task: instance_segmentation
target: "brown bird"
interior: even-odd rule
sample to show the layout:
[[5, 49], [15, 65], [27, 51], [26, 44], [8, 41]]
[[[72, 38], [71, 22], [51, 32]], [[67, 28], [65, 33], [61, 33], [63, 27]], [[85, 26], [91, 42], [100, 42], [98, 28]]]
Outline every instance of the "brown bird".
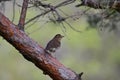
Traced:
[[51, 54], [51, 53], [55, 53], [57, 49], [61, 46], [61, 39], [65, 36], [60, 35], [62, 34], [58, 34], [56, 35], [55, 35], [53, 39], [49, 41], [45, 49], [45, 52]]

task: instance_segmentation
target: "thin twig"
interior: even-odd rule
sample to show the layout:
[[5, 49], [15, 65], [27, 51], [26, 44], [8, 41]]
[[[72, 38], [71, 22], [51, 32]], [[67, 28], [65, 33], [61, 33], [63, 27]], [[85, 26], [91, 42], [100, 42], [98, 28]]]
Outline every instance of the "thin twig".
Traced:
[[[66, 4], [70, 4], [76, 1], [77, 0], [68, 0], [64, 1], [55, 6], [54, 5], [54, 11], [55, 9], [66, 5]], [[49, 9], [51, 10], [48, 10], [32, 18], [28, 21], [25, 23], [25, 25], [36, 19], [41, 16], [45, 15], [50, 12], [53, 11], [53, 10]]]

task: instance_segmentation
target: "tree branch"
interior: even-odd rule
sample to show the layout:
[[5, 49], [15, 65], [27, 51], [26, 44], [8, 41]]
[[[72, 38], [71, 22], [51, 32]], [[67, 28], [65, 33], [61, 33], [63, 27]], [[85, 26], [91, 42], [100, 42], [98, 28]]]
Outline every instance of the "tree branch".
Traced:
[[26, 22], [25, 25], [38, 18], [44, 15], [45, 15], [50, 12], [62, 6], [64, 6], [72, 3], [76, 1], [77, 0], [66, 0], [60, 3], [55, 6], [50, 5], [52, 6], [52, 9], [50, 9], [42, 13], [37, 15]]
[[99, 3], [93, 0], [80, 0], [82, 1], [81, 4], [76, 5], [76, 7], [85, 6], [91, 7], [97, 9], [104, 9]]
[[[120, 11], [120, 1], [118, 0], [119, 1], [115, 0], [110, 1], [112, 0], [104, 1], [106, 0], [101, 1], [97, 0], [99, 1], [93, 0], [80, 0], [83, 2], [80, 4], [76, 5], [76, 7], [85, 6], [86, 6], [97, 9], [109, 9], [107, 8], [112, 9], [119, 11]], [[105, 4], [105, 5], [104, 6], [104, 4]]]
[[78, 74], [77, 74], [73, 71], [68, 68], [67, 68], [57, 60], [48, 54], [45, 54], [44, 49], [45, 48], [43, 48], [36, 42], [27, 36], [24, 31], [19, 30], [17, 26], [16, 26], [10, 21], [1, 13], [0, 14], [0, 35], [12, 45], [28, 60], [35, 64], [36, 66], [42, 70], [44, 74], [48, 74], [53, 80], [81, 80], [81, 77], [82, 73]]
[[26, 15], [27, 11], [28, 3], [29, 0], [24, 0], [23, 3], [21, 13], [19, 21], [18, 26], [19, 29], [24, 31], [24, 27]]

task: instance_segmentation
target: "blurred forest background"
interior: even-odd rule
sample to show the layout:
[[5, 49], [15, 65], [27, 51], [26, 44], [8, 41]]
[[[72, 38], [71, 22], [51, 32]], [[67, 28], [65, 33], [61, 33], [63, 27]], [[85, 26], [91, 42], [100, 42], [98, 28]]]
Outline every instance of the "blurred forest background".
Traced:
[[[78, 1], [67, 6], [62, 7], [58, 9], [58, 12], [63, 16], [76, 14], [79, 15], [72, 18], [66, 20], [70, 25], [63, 22], [64, 26], [60, 23], [55, 23], [49, 19], [53, 19], [52, 13], [45, 15], [30, 23], [25, 25], [26, 26], [25, 30], [27, 34], [41, 45], [45, 47], [47, 43], [52, 37], [58, 33], [62, 34], [65, 36], [62, 42], [61, 48], [56, 52], [56, 56], [59, 61], [67, 67], [72, 69], [73, 70], [78, 73], [83, 72], [84, 72], [83, 79], [84, 80], [119, 80], [120, 76], [120, 40], [119, 15], [120, 13], [113, 10], [105, 9], [106, 10], [95, 9], [83, 6], [81, 7], [77, 7], [76, 9], [75, 5], [80, 4], [79, 0]], [[30, 62], [24, 59], [22, 55], [12, 46], [1, 37], [0, 38], [0, 80], [52, 80], [47, 76], [43, 75], [42, 71], [40, 70], [36, 67]], [[22, 0], [11, 0], [13, 1], [4, 2], [6, 3], [2, 2], [0, 4], [0, 11], [16, 24], [18, 24], [19, 17], [21, 8], [20, 5], [22, 5]], [[42, 13], [39, 8], [35, 7], [33, 8], [29, 8], [27, 13], [27, 17], [26, 21], [27, 21], [36, 15]], [[43, 2], [51, 3], [53, 5], [57, 4], [65, 0], [51, 0], [45, 1], [43, 0]], [[72, 27], [82, 32], [78, 32], [70, 28], [71, 24]], [[108, 17], [103, 17], [110, 14], [112, 13], [113, 14]], [[13, 5], [14, 1], [16, 1], [15, 8]]]

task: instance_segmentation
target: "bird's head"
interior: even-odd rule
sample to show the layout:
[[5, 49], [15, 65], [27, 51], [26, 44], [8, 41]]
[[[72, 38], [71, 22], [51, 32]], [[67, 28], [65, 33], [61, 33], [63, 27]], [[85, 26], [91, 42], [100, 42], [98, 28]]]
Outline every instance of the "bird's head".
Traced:
[[56, 34], [54, 38], [60, 40], [64, 37], [64, 36], [60, 34]]

